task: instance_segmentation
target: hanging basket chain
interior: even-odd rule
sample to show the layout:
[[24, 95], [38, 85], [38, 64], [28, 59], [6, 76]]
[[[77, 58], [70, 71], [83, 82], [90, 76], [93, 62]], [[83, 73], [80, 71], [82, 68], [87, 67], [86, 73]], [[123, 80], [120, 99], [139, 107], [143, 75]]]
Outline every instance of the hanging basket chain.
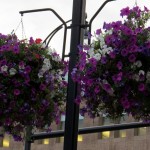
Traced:
[[16, 32], [20, 26], [20, 25], [22, 21], [23, 20], [21, 20], [15, 30], [12, 31], [11, 34], [16, 33]]
[[23, 17], [21, 19], [22, 33], [22, 39], [26, 39], [25, 28], [24, 29]]
[[21, 24], [21, 30], [22, 34], [21, 32], [22, 36], [22, 39], [26, 39], [25, 31], [23, 21], [23, 17], [21, 17], [21, 20], [14, 31], [14, 28], [11, 33], [11, 34], [15, 34], [19, 28]]
[[133, 5], [137, 6], [137, 0], [135, 0], [135, 4]]

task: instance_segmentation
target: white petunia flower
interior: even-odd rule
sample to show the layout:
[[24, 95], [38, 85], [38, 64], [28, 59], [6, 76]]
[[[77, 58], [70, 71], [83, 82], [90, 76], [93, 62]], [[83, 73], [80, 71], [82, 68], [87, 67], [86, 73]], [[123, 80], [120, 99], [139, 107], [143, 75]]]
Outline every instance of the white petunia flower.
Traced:
[[101, 54], [98, 53], [94, 55], [93, 58], [97, 59], [95, 60], [100, 60], [101, 58]]
[[109, 52], [112, 52], [113, 50], [113, 48], [111, 47], [109, 47], [107, 48]]
[[46, 64], [51, 62], [50, 61], [50, 60], [46, 58], [45, 58], [43, 62]]
[[13, 68], [12, 67], [9, 71], [10, 75], [15, 75], [17, 72], [17, 70]]
[[7, 72], [8, 68], [8, 66], [4, 65], [5, 66], [1, 66], [1, 71], [3, 72]]
[[41, 47], [44, 48], [46, 47], [46, 44], [44, 43], [42, 43]]
[[145, 75], [145, 72], [142, 70], [140, 70], [139, 73], [139, 75]]
[[86, 94], [85, 93], [84, 91], [81, 91], [81, 95], [82, 97]]
[[107, 45], [103, 45], [102, 49], [103, 47], [103, 49], [107, 49]]
[[132, 77], [133, 80], [139, 81], [140, 79], [139, 75], [138, 74], [134, 74]]
[[90, 57], [93, 57], [95, 53], [94, 50], [94, 48], [90, 48], [87, 52]]
[[45, 58], [43, 62], [44, 63], [42, 67], [42, 68], [46, 68], [46, 70], [48, 70], [52, 68], [52, 66], [49, 59]]
[[138, 61], [135, 62], [135, 64], [138, 68], [142, 66], [142, 62], [138, 60]]
[[148, 71], [146, 75], [146, 78], [149, 82], [150, 80], [150, 71]]
[[109, 30], [107, 30], [106, 34], [112, 35], [113, 31], [112, 33], [113, 30], [111, 29]]
[[53, 60], [57, 62], [60, 62], [61, 61], [61, 57], [60, 59], [59, 55], [55, 56], [53, 56], [52, 59]]
[[42, 78], [44, 73], [41, 69], [38, 74], [38, 77], [41, 78]]

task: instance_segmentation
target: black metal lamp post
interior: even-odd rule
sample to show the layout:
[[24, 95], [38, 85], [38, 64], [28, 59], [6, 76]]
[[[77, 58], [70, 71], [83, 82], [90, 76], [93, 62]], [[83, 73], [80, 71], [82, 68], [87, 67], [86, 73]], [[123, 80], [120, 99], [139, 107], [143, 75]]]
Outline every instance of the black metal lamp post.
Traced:
[[77, 148], [77, 144], [78, 126], [79, 110], [79, 106], [76, 104], [74, 102], [77, 94], [78, 88], [77, 84], [73, 82], [73, 81], [71, 78], [71, 72], [72, 70], [75, 66], [77, 62], [78, 49], [77, 46], [78, 45], [82, 42], [83, 37], [83, 33], [81, 29], [81, 25], [84, 23], [85, 17], [85, 0], [74, 0], [73, 3], [72, 23], [71, 35], [70, 52], [68, 79], [67, 101], [66, 108], [66, 118], [65, 125], [64, 144], [64, 150], [76, 150]]

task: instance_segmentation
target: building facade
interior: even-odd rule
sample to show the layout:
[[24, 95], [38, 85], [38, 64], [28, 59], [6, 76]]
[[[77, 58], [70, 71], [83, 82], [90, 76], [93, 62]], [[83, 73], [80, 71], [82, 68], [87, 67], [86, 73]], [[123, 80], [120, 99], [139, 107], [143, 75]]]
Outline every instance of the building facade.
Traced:
[[[144, 128], [140, 128], [116, 131], [107, 131], [100, 133], [78, 135], [78, 150], [150, 150], [150, 127], [142, 127]], [[135, 120], [130, 116], [126, 116], [122, 118], [114, 121], [113, 121], [103, 116], [94, 119], [94, 120], [87, 118], [89, 117], [84, 117], [80, 116], [79, 119], [79, 127], [81, 128], [85, 127], [98, 126], [124, 123], [135, 122]], [[40, 149], [47, 150], [63, 150], [63, 137], [58, 137], [60, 138], [54, 138], [41, 140], [33, 141], [35, 142], [31, 144], [31, 150], [42, 150]], [[14, 142], [14, 140], [8, 135], [4, 135], [4, 138], [0, 137], [0, 150], [23, 150], [24, 144], [25, 143], [19, 142]], [[61, 130], [64, 129], [65, 117], [66, 116], [62, 116], [61, 119], [61, 123], [58, 127], [54, 124], [51, 126], [53, 126], [53, 130], [57, 130], [57, 129]]]

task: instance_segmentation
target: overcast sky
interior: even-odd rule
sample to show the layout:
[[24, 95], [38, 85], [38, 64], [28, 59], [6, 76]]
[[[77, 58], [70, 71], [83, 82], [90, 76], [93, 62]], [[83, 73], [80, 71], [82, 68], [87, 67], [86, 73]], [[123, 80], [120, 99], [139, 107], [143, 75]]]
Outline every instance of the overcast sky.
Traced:
[[[22, 31], [21, 24], [17, 30], [17, 27], [21, 20], [21, 16], [18, 11], [34, 9], [48, 8], [52, 8], [66, 21], [72, 18], [72, 6], [73, 0], [0, 0], [0, 7], [1, 5], [0, 14], [0, 32], [4, 34], [8, 34], [12, 32], [12, 30], [16, 30], [16, 34], [18, 35], [21, 40], [22, 36]], [[54, 16], [54, 14], [48, 11], [49, 12], [40, 12], [36, 13], [24, 14], [23, 18], [24, 28], [25, 34], [27, 38], [31, 37], [36, 38], [41, 38], [44, 40], [49, 33], [54, 29], [62, 23]], [[135, 4], [135, 0], [115, 0], [117, 1], [110, 2], [106, 5], [98, 16], [93, 23], [92, 32], [98, 28], [102, 27], [104, 21], [108, 22], [113, 21], [120, 19], [119, 15], [120, 13], [120, 9], [121, 9], [128, 6], [132, 8]], [[86, 0], [86, 11], [88, 16], [87, 20], [91, 20], [90, 19], [101, 5], [104, 1], [105, 0]], [[61, 31], [57, 33], [51, 42], [50, 46], [56, 49], [60, 54], [62, 48], [63, 30], [61, 30]], [[150, 0], [137, 0], [137, 4], [142, 8], [145, 6], [149, 8], [150, 10]], [[70, 35], [69, 33], [68, 35], [67, 49], [69, 49], [70, 45], [69, 41]]]

